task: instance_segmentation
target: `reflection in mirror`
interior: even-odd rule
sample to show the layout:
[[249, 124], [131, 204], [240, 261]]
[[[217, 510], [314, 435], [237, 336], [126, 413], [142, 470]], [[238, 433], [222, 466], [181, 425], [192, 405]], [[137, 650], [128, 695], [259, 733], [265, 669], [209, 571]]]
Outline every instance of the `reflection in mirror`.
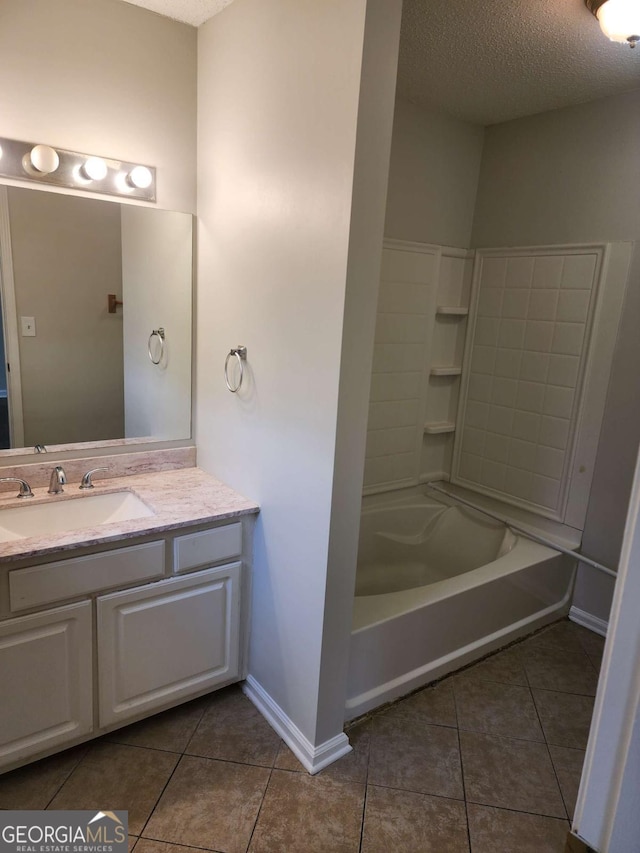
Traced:
[[[2, 315], [0, 357], [4, 370], [0, 370], [0, 445], [2, 449], [121, 440], [173, 440], [190, 438], [192, 259], [192, 216], [185, 214], [36, 190], [0, 186], [0, 243]], [[159, 364], [153, 365], [148, 351], [151, 332], [160, 328], [166, 330]], [[151, 340], [152, 355], [158, 360], [158, 337]], [[115, 295], [115, 305], [109, 306], [109, 294]]]

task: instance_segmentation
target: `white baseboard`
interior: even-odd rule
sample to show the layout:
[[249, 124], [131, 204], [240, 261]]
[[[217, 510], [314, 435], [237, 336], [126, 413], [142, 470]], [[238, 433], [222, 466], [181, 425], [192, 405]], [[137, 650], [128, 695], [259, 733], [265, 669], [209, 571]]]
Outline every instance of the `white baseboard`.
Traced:
[[576, 607], [572, 606], [569, 613], [569, 619], [574, 622], [606, 638], [608, 629], [608, 622]]
[[308, 772], [313, 775], [343, 756], [349, 753], [352, 749], [347, 736], [344, 732], [327, 741], [315, 747], [284, 712], [281, 708], [256, 680], [253, 676], [249, 675], [241, 687], [246, 695], [285, 742]]

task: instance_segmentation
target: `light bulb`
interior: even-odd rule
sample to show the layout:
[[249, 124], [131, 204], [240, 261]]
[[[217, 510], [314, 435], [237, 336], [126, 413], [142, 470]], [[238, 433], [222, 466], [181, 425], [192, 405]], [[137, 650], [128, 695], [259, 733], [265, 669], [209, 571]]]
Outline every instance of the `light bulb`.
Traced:
[[633, 48], [640, 39], [640, 4], [635, 0], [607, 0], [597, 11], [597, 16], [602, 30], [610, 40], [620, 43], [629, 43]]
[[101, 181], [107, 176], [108, 170], [107, 164], [102, 158], [93, 156], [86, 160], [81, 169], [83, 176], [90, 180]]
[[151, 171], [145, 166], [136, 166], [131, 171], [127, 177], [128, 182], [133, 186], [139, 189], [146, 189], [153, 183], [153, 176]]
[[59, 156], [55, 149], [45, 145], [35, 145], [31, 151], [29, 156], [30, 162], [34, 169], [39, 173], [45, 175], [56, 171], [59, 165]]

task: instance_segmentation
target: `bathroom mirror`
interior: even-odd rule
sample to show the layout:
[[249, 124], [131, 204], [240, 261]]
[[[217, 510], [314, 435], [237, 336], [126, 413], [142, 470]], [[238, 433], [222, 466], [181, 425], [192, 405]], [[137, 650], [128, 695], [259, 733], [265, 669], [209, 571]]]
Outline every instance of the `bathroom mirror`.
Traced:
[[22, 448], [31, 453], [38, 444], [46, 447], [91, 442], [136, 442], [189, 439], [191, 430], [192, 215], [13, 186], [0, 186], [0, 259], [2, 311], [0, 350], [0, 454]]

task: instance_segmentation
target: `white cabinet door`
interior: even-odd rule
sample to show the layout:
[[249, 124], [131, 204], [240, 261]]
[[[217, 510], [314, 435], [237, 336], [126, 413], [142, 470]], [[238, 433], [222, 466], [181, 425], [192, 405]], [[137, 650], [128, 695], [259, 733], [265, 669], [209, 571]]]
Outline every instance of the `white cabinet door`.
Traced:
[[195, 573], [186, 577], [164, 581], [97, 598], [100, 726], [105, 726], [169, 706], [239, 675], [240, 562], [230, 565]]
[[41, 613], [13, 619], [0, 623], [0, 767], [60, 745], [92, 731], [93, 697], [92, 668], [92, 624], [90, 602], [84, 602]]

